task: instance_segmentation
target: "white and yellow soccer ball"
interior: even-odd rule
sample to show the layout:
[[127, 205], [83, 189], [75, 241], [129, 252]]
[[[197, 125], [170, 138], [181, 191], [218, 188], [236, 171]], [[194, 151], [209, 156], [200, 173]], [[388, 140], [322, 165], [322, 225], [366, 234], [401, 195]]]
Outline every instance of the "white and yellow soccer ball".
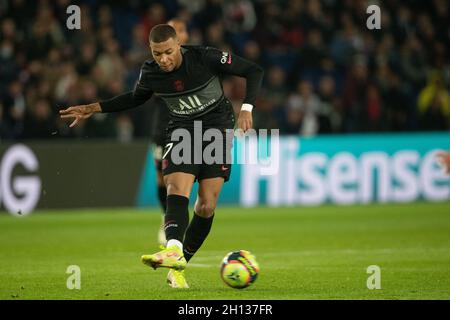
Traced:
[[256, 281], [258, 275], [260, 270], [259, 266], [254, 256], [249, 251], [243, 250], [229, 252], [224, 258], [221, 265], [221, 276], [224, 282], [231, 287], [240, 289], [245, 288], [249, 286]]

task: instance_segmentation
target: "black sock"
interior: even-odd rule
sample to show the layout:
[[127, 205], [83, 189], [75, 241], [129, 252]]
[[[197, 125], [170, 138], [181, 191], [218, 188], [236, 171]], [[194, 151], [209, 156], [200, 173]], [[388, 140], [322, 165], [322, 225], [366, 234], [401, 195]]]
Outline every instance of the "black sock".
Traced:
[[189, 221], [189, 212], [188, 207], [189, 203], [189, 199], [186, 197], [178, 195], [167, 195], [167, 208], [165, 216], [165, 221], [164, 228], [166, 236], [167, 241], [174, 239], [183, 242], [184, 235]]
[[199, 249], [210, 232], [213, 221], [214, 215], [208, 218], [203, 218], [194, 213], [193, 217], [186, 231], [185, 239], [183, 245], [184, 257], [188, 262]]
[[158, 195], [159, 201], [164, 213], [167, 211], [167, 190], [165, 186], [158, 186]]

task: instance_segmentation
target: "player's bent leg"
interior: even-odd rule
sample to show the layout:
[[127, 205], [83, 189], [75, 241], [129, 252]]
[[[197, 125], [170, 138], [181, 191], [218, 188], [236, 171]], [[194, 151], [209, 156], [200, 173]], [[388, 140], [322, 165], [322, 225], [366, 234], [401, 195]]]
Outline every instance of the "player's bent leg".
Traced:
[[224, 182], [224, 178], [211, 178], [209, 179], [204, 179], [199, 182], [199, 189], [193, 217], [186, 231], [186, 234], [183, 246], [183, 254], [188, 262], [199, 249], [209, 234], [213, 222], [215, 210], [220, 192]]
[[182, 242], [183, 242], [186, 229], [189, 223], [189, 212], [188, 208], [189, 204], [189, 198], [195, 178], [196, 177], [192, 174], [181, 172], [176, 172], [169, 174], [164, 177], [168, 192], [167, 202], [168, 206], [165, 218], [165, 227], [164, 227], [167, 240], [167, 246], [176, 245], [182, 250]]
[[175, 172], [164, 176], [164, 182], [166, 186], [168, 195], [179, 195], [184, 197], [189, 198], [192, 188], [192, 186], [195, 180], [195, 176], [193, 174], [182, 172]]
[[213, 178], [205, 179], [199, 181], [199, 185], [198, 196], [195, 205], [194, 209], [197, 215], [204, 218], [209, 218], [213, 216], [217, 203], [219, 195], [224, 183], [224, 179], [222, 177]]
[[168, 193], [167, 200], [167, 209], [165, 217], [165, 223], [164, 227], [167, 240], [167, 248], [154, 254], [141, 256], [142, 262], [154, 268], [163, 267], [179, 270], [183, 270], [187, 263], [183, 253], [183, 247], [182, 243], [187, 226], [189, 222], [189, 214], [188, 209], [189, 201], [189, 197], [195, 177], [194, 175], [180, 172], [176, 172], [166, 175], [164, 178], [167, 188]]

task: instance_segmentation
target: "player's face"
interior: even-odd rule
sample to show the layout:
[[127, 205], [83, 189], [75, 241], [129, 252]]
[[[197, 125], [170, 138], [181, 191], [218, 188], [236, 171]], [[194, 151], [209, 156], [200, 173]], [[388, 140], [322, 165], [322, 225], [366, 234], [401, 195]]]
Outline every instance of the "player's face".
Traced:
[[157, 63], [164, 72], [170, 72], [178, 68], [181, 64], [182, 60], [182, 56], [180, 50], [180, 45], [177, 38], [170, 38], [163, 42], [156, 43], [151, 41], [150, 46], [151, 51], [154, 58]]
[[189, 40], [189, 36], [187, 30], [186, 24], [184, 22], [180, 21], [170, 21], [168, 24], [174, 28], [175, 30], [180, 43], [182, 45], [186, 44]]

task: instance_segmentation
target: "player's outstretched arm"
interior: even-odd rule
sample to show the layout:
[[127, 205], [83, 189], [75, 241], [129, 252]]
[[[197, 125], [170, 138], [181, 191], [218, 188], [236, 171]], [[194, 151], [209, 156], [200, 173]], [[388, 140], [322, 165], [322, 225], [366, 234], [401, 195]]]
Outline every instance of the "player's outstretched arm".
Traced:
[[99, 103], [92, 103], [94, 104], [85, 105], [73, 106], [66, 109], [60, 110], [60, 114], [61, 118], [65, 119], [66, 118], [72, 118], [74, 119], [72, 123], [70, 125], [71, 128], [75, 126], [79, 123], [80, 120], [88, 119], [90, 117], [95, 113], [103, 112]]
[[118, 112], [130, 109], [137, 107], [141, 105], [146, 101], [152, 96], [145, 91], [143, 95], [141, 92], [143, 90], [136, 90], [134, 91], [130, 91], [112, 98], [108, 100], [102, 101], [87, 105], [74, 106], [60, 111], [61, 118], [76, 118], [69, 127], [73, 127], [78, 124], [80, 120], [87, 119], [95, 113], [109, 113]]
[[437, 155], [439, 161], [445, 169], [446, 173], [449, 174], [450, 174], [450, 151], [446, 151], [448, 152], [439, 152]]

